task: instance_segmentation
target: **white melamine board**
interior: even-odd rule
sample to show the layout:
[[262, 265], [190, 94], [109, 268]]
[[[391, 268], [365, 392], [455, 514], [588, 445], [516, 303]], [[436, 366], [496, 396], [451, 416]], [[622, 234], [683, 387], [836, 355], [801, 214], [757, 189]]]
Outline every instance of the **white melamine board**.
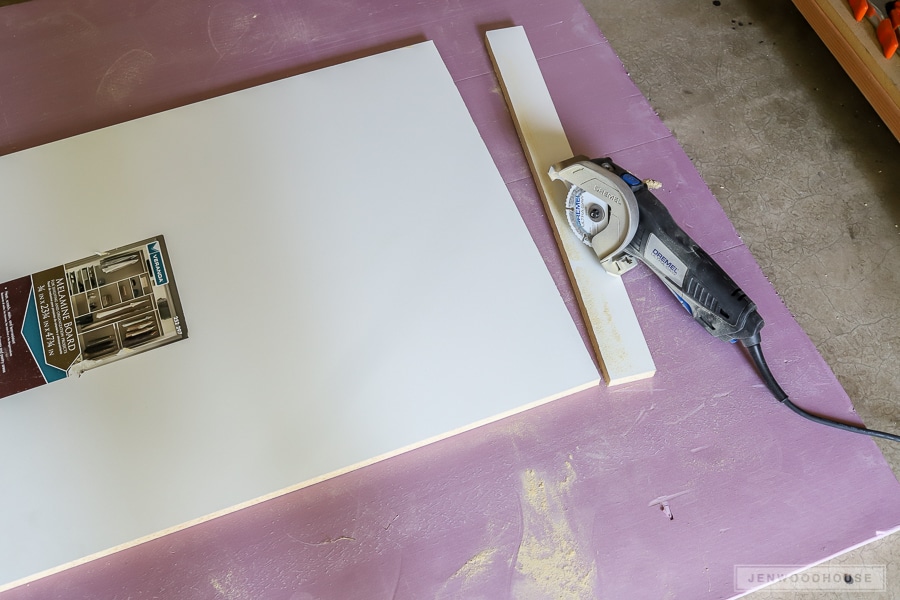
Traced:
[[488, 47], [527, 158], [552, 224], [558, 245], [567, 263], [567, 270], [575, 290], [606, 380], [611, 386], [652, 376], [656, 368], [621, 278], [611, 275], [602, 268], [595, 253], [571, 232], [565, 213], [566, 186], [562, 183], [551, 181], [548, 175], [550, 166], [573, 156], [572, 152], [524, 29], [520, 26], [487, 32]]
[[433, 43], [425, 43], [254, 88], [0, 158], [0, 282], [160, 233], [165, 234], [189, 329], [189, 339], [0, 401], [0, 581], [10, 581], [261, 495], [371, 460], [598, 380], [597, 371]]

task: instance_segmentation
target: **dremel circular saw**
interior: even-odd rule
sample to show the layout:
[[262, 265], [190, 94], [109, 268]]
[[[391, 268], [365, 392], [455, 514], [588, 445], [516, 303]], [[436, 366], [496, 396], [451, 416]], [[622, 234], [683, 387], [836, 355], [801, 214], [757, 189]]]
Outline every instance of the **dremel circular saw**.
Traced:
[[549, 173], [551, 179], [565, 182], [569, 187], [566, 203], [567, 218], [572, 230], [586, 245], [591, 246], [605, 269], [615, 275], [621, 275], [642, 261], [656, 273], [693, 317], [711, 334], [726, 341], [741, 341], [748, 346], [759, 344], [759, 332], [765, 323], [756, 310], [756, 306], [718, 264], [693, 241], [674, 221], [666, 208], [654, 195], [643, 181], [606, 158], [590, 160], [581, 155], [551, 166]]
[[754, 304], [721, 267], [677, 225], [664, 205], [656, 198], [645, 183], [607, 158], [590, 160], [581, 155], [551, 166], [549, 173], [551, 179], [565, 182], [569, 187], [566, 205], [568, 222], [575, 235], [594, 250], [605, 269], [615, 275], [621, 275], [641, 261], [657, 274], [697, 322], [715, 337], [732, 342], [741, 341], [746, 348], [764, 383], [776, 399], [797, 414], [814, 422], [847, 431], [900, 442], [900, 435], [864, 428], [811, 413], [793, 403], [775, 379], [762, 353], [760, 333], [764, 323]]

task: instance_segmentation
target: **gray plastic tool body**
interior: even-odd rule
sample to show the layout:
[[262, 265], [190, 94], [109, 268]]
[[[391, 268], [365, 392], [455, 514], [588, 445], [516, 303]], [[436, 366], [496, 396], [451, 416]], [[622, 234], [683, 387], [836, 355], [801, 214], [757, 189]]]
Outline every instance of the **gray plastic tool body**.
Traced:
[[[638, 214], [629, 216], [637, 225], [632, 236], [623, 249], [621, 244], [605, 248], [592, 243], [592, 239], [582, 240], [592, 246], [608, 271], [615, 274], [624, 273], [639, 260], [655, 272], [693, 317], [713, 336], [728, 341], [741, 341], [746, 345], [758, 344], [760, 331], [764, 323], [753, 302], [715, 261], [678, 226], [667, 209], [642, 181], [607, 158], [588, 160], [582, 156], [551, 167], [550, 177], [564, 181], [571, 186], [570, 195], [585, 192], [566, 178], [566, 172], [580, 171], [579, 178], [583, 180], [606, 180], [611, 184], [604, 189], [624, 189], [626, 197], [632, 194], [636, 203], [623, 200], [620, 206], [635, 206]], [[587, 178], [582, 169], [591, 170], [591, 176]], [[579, 235], [583, 234], [573, 224], [573, 231]], [[613, 200], [612, 205], [620, 205]]]

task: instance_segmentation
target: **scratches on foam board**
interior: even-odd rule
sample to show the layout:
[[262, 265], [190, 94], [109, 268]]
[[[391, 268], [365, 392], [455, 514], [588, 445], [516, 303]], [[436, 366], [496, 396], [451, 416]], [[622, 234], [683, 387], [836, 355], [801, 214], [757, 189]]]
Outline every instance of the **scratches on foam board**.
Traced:
[[223, 2], [212, 6], [207, 21], [207, 36], [211, 45], [218, 55], [222, 57], [234, 51], [238, 45], [251, 29], [253, 21], [258, 16], [238, 2]]
[[106, 71], [101, 79], [95, 94], [96, 99], [101, 102], [117, 105], [123, 104], [131, 94], [137, 90], [149, 77], [156, 62], [154, 55], [142, 49], [132, 49], [119, 56]]
[[668, 425], [674, 425], [679, 424], [688, 419], [694, 415], [705, 407], [705, 401], [699, 405], [689, 412], [681, 417], [672, 421], [665, 423]]
[[295, 541], [309, 547], [316, 547], [330, 545], [335, 543], [344, 541], [348, 542], [352, 541], [356, 541], [354, 537], [344, 535], [334, 538], [327, 538], [318, 542], [308, 542], [301, 540], [295, 538], [289, 534], [286, 536]]
[[649, 408], [641, 408], [639, 413], [632, 425], [622, 432], [621, 437], [627, 437], [634, 429], [634, 428], [644, 420], [649, 412], [655, 409], [656, 405], [652, 403]]
[[673, 494], [667, 495], [662, 496], [655, 498], [648, 503], [648, 507], [652, 507], [656, 505], [661, 505], [665, 502], [667, 502], [684, 495], [690, 493], [693, 489], [688, 489]]

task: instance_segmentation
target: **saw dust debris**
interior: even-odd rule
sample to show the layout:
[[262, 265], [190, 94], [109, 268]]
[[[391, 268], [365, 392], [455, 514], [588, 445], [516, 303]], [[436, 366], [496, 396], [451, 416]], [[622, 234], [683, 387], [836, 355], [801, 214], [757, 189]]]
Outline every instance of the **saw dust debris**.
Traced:
[[522, 500], [523, 524], [523, 534], [517, 557], [516, 570], [519, 576], [514, 583], [514, 597], [520, 600], [555, 599], [562, 600], [587, 600], [595, 598], [596, 564], [582, 550], [565, 512], [565, 502], [575, 478], [575, 472], [570, 463], [566, 461], [566, 473], [550, 482], [531, 469], [524, 471], [522, 478], [523, 495]]
[[500, 550], [493, 548], [488, 548], [477, 553], [470, 558], [445, 582], [435, 595], [435, 600], [449, 600], [459, 598], [469, 598], [473, 600], [484, 598], [480, 593], [493, 571], [494, 561]]
[[497, 548], [489, 548], [477, 553], [468, 560], [457, 570], [451, 578], [451, 580], [457, 580], [465, 584], [476, 582], [484, 576], [490, 574], [490, 567], [492, 566], [494, 558], [498, 553]]

